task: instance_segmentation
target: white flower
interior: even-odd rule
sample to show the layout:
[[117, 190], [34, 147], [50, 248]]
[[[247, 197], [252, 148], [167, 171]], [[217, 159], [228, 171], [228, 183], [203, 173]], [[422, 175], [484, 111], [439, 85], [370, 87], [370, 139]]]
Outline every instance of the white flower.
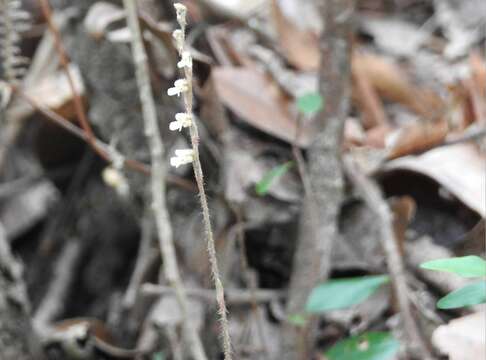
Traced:
[[184, 47], [184, 43], [185, 39], [184, 32], [180, 29], [178, 29], [174, 31], [172, 35], [176, 42], [176, 47], [179, 53], [182, 53]]
[[168, 89], [167, 94], [170, 96], [176, 96], [174, 95], [180, 96], [180, 94], [189, 90], [189, 85], [186, 79], [179, 79], [175, 81], [174, 86], [174, 87]]
[[129, 187], [128, 182], [122, 173], [113, 167], [109, 166], [104, 169], [102, 173], [102, 178], [105, 183], [106, 184], [116, 190], [118, 194], [125, 197], [129, 195], [130, 188]]
[[180, 3], [176, 3], [175, 2], [174, 7], [176, 10], [177, 20], [179, 23], [181, 27], [185, 27], [187, 25], [186, 21], [187, 7], [184, 5]]
[[177, 168], [182, 165], [192, 163], [194, 159], [194, 153], [193, 149], [178, 149], [180, 150], [175, 150], [175, 154], [176, 156], [170, 158], [170, 165], [175, 167]]
[[192, 114], [182, 113], [177, 113], [175, 116], [176, 121], [171, 122], [169, 125], [169, 129], [172, 131], [177, 131], [175, 130], [181, 131], [183, 127], [184, 128], [190, 127], [192, 123]]
[[177, 63], [178, 68], [184, 68], [184, 67], [188, 68], [192, 68], [192, 57], [190, 52], [188, 51], [183, 51], [181, 56], [181, 60]]

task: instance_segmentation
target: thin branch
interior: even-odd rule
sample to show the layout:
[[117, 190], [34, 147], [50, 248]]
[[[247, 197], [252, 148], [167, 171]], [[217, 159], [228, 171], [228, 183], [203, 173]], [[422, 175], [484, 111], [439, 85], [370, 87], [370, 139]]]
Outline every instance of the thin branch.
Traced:
[[377, 184], [363, 173], [353, 161], [350, 157], [345, 157], [344, 163], [349, 179], [368, 205], [369, 210], [375, 214], [375, 218], [379, 225], [380, 233], [380, 237], [387, 261], [388, 267], [397, 299], [408, 343], [408, 348], [411, 355], [416, 355], [420, 354], [420, 358], [425, 359], [434, 359], [422, 336], [418, 325], [412, 313], [410, 301], [408, 295], [410, 291], [407, 285], [403, 260], [400, 253], [393, 228], [393, 217], [389, 208]]
[[75, 111], [80, 124], [86, 135], [88, 144], [92, 147], [94, 151], [104, 159], [109, 162], [113, 160], [109, 155], [98, 146], [93, 131], [87, 118], [86, 111], [81, 97], [76, 89], [74, 79], [69, 66], [70, 61], [63, 44], [61, 35], [53, 19], [52, 11], [49, 4], [48, 0], [37, 0], [40, 6], [47, 22], [48, 27], [52, 34], [53, 35], [55, 47], [62, 67], [67, 77], [68, 82], [72, 92]]
[[161, 138], [157, 120], [157, 116], [150, 79], [146, 52], [143, 43], [135, 0], [123, 0], [127, 15], [127, 22], [132, 35], [132, 52], [136, 70], [136, 74], [145, 125], [145, 132], [151, 152], [152, 168], [151, 185], [152, 203], [163, 260], [165, 277], [174, 291], [181, 311], [184, 334], [193, 358], [197, 360], [207, 360], [206, 356], [196, 328], [192, 325], [188, 316], [188, 304], [185, 290], [180, 277], [173, 239], [172, 229], [166, 204], [166, 170], [164, 154], [164, 146]]
[[64, 309], [66, 297], [68, 294], [69, 288], [74, 278], [76, 267], [80, 259], [82, 254], [80, 242], [70, 238], [64, 247], [55, 267], [53, 276], [46, 294], [33, 317], [34, 326], [38, 332], [43, 333], [45, 329], [49, 327], [50, 324]]
[[[306, 196], [303, 206], [299, 228], [297, 247], [294, 255], [287, 307], [287, 315], [304, 313], [307, 299], [313, 287], [320, 281], [326, 280], [331, 268], [331, 254], [334, 240], [339, 237], [338, 228], [338, 218], [344, 195], [344, 183], [341, 160], [341, 147], [345, 120], [349, 110], [351, 81], [350, 68], [352, 28], [353, 20], [354, 0], [328, 0], [318, 2], [321, 6], [322, 14], [323, 32], [320, 39], [321, 64], [319, 74], [319, 83], [320, 93], [326, 103], [323, 109], [314, 120], [315, 130], [315, 138], [309, 148], [307, 170], [302, 169], [302, 158], [294, 151], [304, 182]], [[284, 327], [282, 358], [286, 360], [309, 359], [317, 321], [310, 321], [304, 329], [288, 324]]]
[[263, 328], [263, 321], [261, 312], [259, 311], [256, 293], [258, 289], [256, 276], [252, 272], [249, 265], [247, 256], [246, 239], [242, 215], [241, 210], [238, 206], [234, 206], [233, 209], [236, 219], [236, 234], [239, 247], [239, 251], [242, 271], [244, 273], [251, 296], [251, 304], [252, 312], [256, 322], [258, 335], [260, 339], [263, 355], [268, 359], [268, 347]]
[[[226, 299], [227, 303], [235, 306], [242, 305], [251, 305], [253, 301], [260, 303], [268, 303], [281, 300], [286, 297], [286, 292], [282, 291], [266, 289], [258, 289], [254, 292], [248, 289], [228, 289], [226, 292]], [[141, 286], [142, 293], [146, 295], [154, 295], [158, 296], [174, 294], [174, 290], [170, 287], [157, 285], [147, 283]], [[193, 297], [203, 300], [209, 303], [213, 303], [216, 298], [216, 292], [213, 290], [193, 288], [187, 290], [187, 295]]]

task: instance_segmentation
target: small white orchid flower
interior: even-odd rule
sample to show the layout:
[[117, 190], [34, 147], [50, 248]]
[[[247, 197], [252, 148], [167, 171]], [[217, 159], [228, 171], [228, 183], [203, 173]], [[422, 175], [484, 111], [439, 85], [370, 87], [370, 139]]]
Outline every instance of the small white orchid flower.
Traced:
[[192, 68], [192, 57], [190, 52], [188, 51], [183, 51], [181, 56], [181, 60], [178, 62], [177, 67], [180, 68]]
[[184, 31], [180, 30], [182, 29], [178, 29], [174, 31], [173, 31], [172, 35], [175, 40], [176, 44], [176, 47], [179, 53], [180, 53], [183, 51], [185, 39]]
[[186, 19], [187, 11], [187, 7], [181, 3], [175, 3], [174, 5], [175, 11], [176, 9], [177, 20], [179, 23], [181, 27], [185, 27], [187, 24]]
[[171, 166], [178, 168], [179, 166], [187, 164], [192, 163], [194, 159], [194, 150], [192, 149], [177, 149], [179, 150], [175, 150], [175, 155], [177, 156], [171, 157], [170, 162]]
[[184, 128], [190, 127], [192, 124], [192, 118], [193, 120], [192, 114], [182, 113], [177, 113], [175, 116], [176, 121], [171, 122], [169, 125], [169, 129], [172, 131], [177, 131], [175, 130], [181, 131], [183, 127]]
[[179, 79], [175, 81], [174, 86], [174, 87], [168, 89], [167, 94], [170, 96], [179, 96], [183, 93], [189, 90], [189, 85], [187, 80], [185, 79]]
[[102, 173], [102, 178], [105, 183], [106, 184], [111, 187], [117, 191], [119, 195], [125, 197], [129, 195], [130, 190], [127, 179], [125, 177], [120, 171], [113, 167], [109, 166], [104, 169]]

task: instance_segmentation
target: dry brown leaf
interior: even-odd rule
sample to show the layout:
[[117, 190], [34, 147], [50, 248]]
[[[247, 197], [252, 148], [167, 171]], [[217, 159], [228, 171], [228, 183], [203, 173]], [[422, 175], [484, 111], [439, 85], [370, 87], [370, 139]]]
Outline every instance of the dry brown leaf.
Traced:
[[366, 132], [366, 145], [375, 148], [381, 149], [385, 148], [386, 144], [386, 139], [389, 134], [393, 131], [392, 126], [386, 124], [374, 127]]
[[393, 159], [427, 150], [443, 142], [449, 131], [448, 121], [442, 120], [436, 122], [422, 121], [408, 124], [402, 127], [388, 137], [386, 141], [388, 150], [388, 159]]
[[302, 30], [285, 17], [280, 8], [276, 0], [272, 0], [272, 13], [279, 39], [279, 43], [288, 61], [299, 70], [309, 71], [318, 69], [320, 60], [319, 47], [317, 36], [308, 31]]
[[125, 14], [124, 9], [120, 7], [107, 2], [98, 2], [91, 6], [84, 20], [84, 26], [88, 34], [97, 39], [101, 39], [106, 35], [107, 29], [111, 24], [117, 21], [121, 20], [125, 18]]
[[443, 353], [449, 356], [449, 360], [463, 360], [484, 359], [486, 352], [486, 312], [478, 312], [473, 314], [453, 320], [446, 325], [439, 326], [434, 332], [432, 338], [433, 344]]
[[477, 53], [473, 53], [470, 58], [470, 64], [472, 73], [470, 79], [465, 80], [464, 84], [469, 93], [469, 95], [475, 120], [483, 124], [486, 124], [486, 66], [483, 59]]
[[440, 116], [444, 105], [442, 100], [435, 94], [429, 90], [420, 89], [412, 85], [399, 66], [376, 55], [366, 54], [361, 53], [353, 55], [352, 62], [353, 73], [365, 73], [379, 95], [392, 101], [397, 102], [407, 107], [423, 117], [430, 119], [435, 119]]
[[[252, 126], [273, 136], [290, 143], [294, 142], [297, 130], [297, 123], [288, 110], [290, 103], [290, 99], [283, 94], [280, 88], [263, 73], [253, 68], [244, 68], [221, 67], [213, 69], [212, 75], [217, 93], [223, 103], [242, 119]], [[299, 138], [298, 144], [301, 146], [308, 146], [310, 142], [309, 131], [302, 129]]]
[[469, 144], [461, 144], [452, 146], [439, 148], [431, 150], [419, 156], [410, 156], [394, 160], [385, 165], [384, 171], [401, 170], [406, 170], [419, 173], [429, 177], [433, 179], [441, 185], [466, 205], [482, 216], [486, 216], [486, 203], [484, 202], [486, 189], [484, 185], [486, 182], [486, 175], [485, 170], [486, 156], [477, 150], [476, 146]]
[[388, 124], [388, 120], [383, 107], [383, 104], [369, 78], [369, 75], [364, 66], [355, 66], [352, 71], [353, 85], [353, 97], [355, 102], [356, 102], [362, 113], [362, 120], [363, 126], [367, 129], [381, 125]]

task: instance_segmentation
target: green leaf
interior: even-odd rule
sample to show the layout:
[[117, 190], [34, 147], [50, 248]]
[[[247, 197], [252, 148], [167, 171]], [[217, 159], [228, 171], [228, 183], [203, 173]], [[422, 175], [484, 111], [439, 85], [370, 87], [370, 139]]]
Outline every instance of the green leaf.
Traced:
[[285, 163], [274, 168], [269, 172], [256, 184], [255, 189], [256, 193], [260, 196], [263, 196], [267, 194], [272, 184], [278, 179], [282, 176], [293, 166], [293, 162], [291, 161], [286, 163]]
[[158, 352], [154, 354], [153, 353], [152, 360], [165, 360], [165, 356], [163, 352]]
[[486, 276], [486, 261], [478, 256], [466, 256], [464, 257], [459, 257], [447, 259], [440, 259], [427, 262], [420, 265], [424, 269], [440, 271], [454, 273], [461, 276], [466, 277], [482, 277]]
[[386, 360], [392, 358], [397, 352], [400, 346], [399, 342], [389, 333], [383, 332], [371, 332], [350, 338], [339, 342], [324, 354], [330, 360]]
[[302, 327], [306, 326], [308, 320], [306, 316], [302, 314], [295, 314], [288, 316], [288, 322], [292, 324], [297, 327]]
[[346, 308], [361, 303], [370, 296], [382, 285], [390, 281], [388, 275], [380, 275], [378, 276], [367, 276], [352, 278], [333, 280], [328, 281], [314, 288], [309, 297], [306, 306], [306, 310], [310, 313], [320, 313], [333, 310]]
[[441, 309], [451, 309], [475, 305], [483, 303], [486, 303], [486, 281], [480, 281], [463, 287], [455, 291], [450, 293], [438, 301], [437, 307]]
[[323, 100], [322, 96], [318, 93], [309, 93], [302, 96], [297, 99], [297, 107], [299, 111], [303, 114], [308, 115], [313, 115], [320, 111], [323, 107]]

